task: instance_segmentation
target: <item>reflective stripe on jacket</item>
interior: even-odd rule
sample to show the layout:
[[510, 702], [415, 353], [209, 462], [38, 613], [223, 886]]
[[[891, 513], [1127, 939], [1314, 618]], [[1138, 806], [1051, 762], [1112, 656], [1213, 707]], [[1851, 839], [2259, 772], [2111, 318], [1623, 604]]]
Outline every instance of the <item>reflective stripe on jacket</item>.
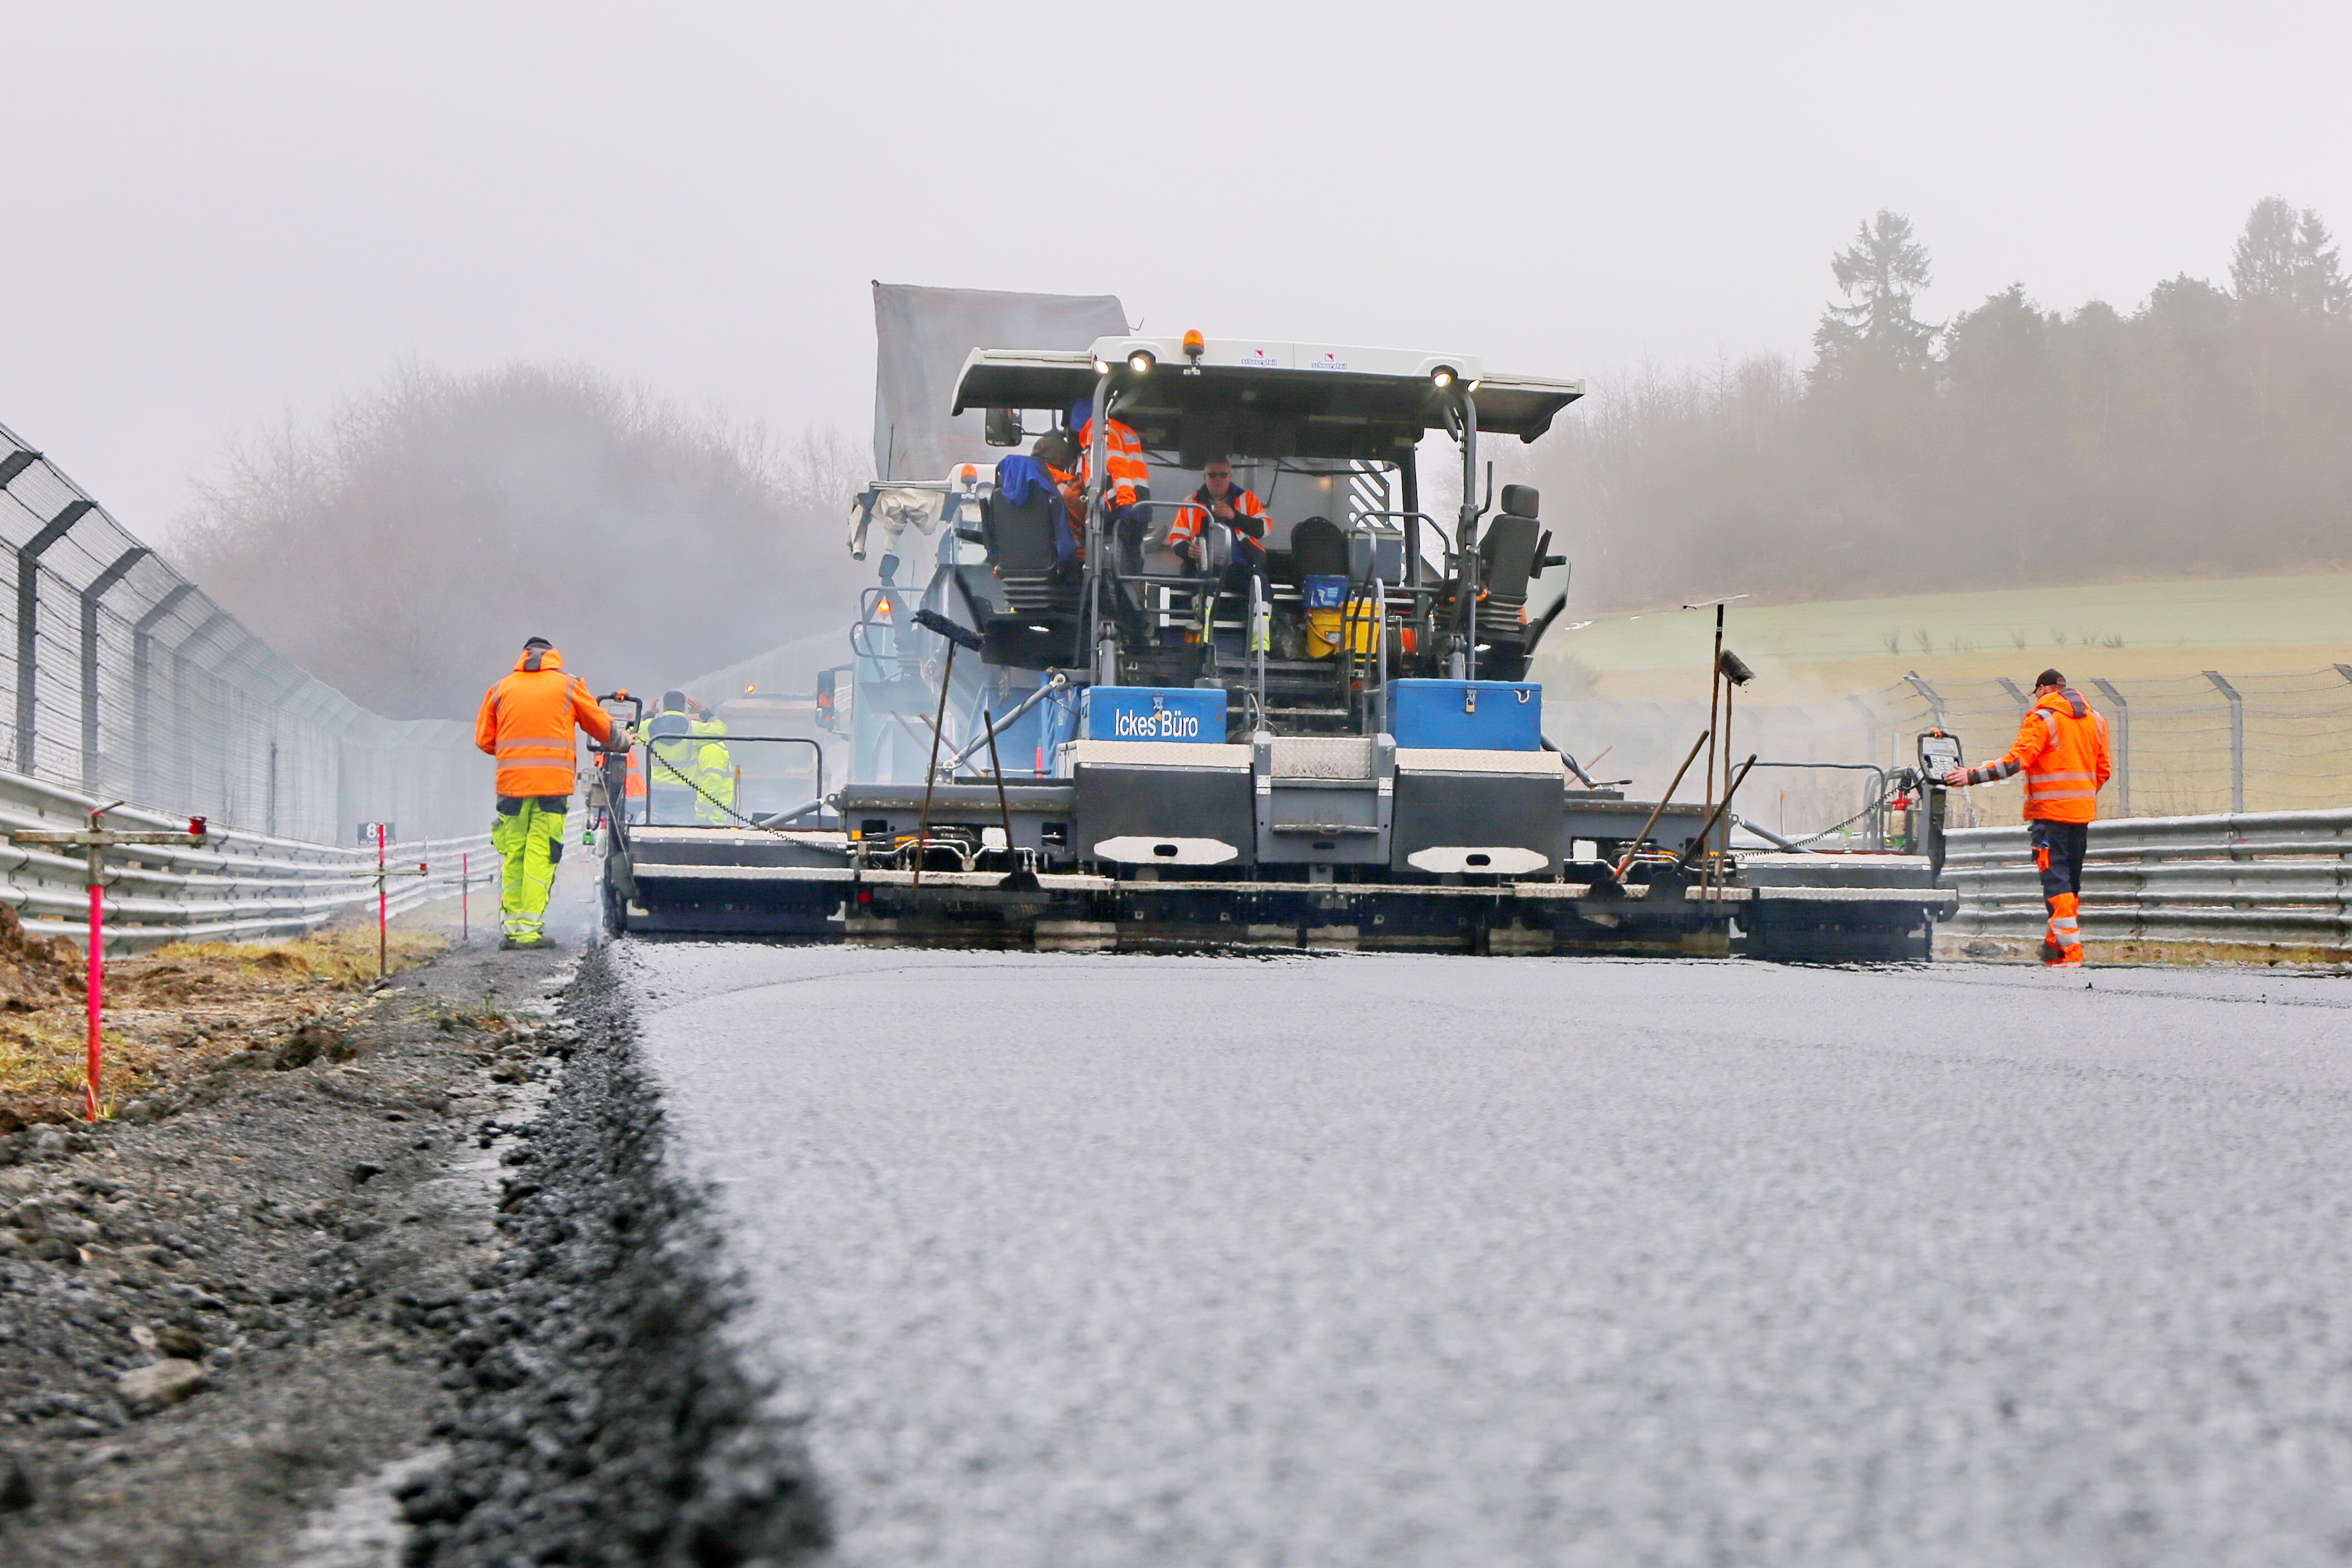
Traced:
[[2042, 695], [2023, 718], [2015, 742], [2000, 759], [1969, 772], [1969, 784], [1990, 783], [2025, 773], [2024, 818], [2083, 824], [2095, 820], [2096, 794], [2113, 773], [2105, 722], [2072, 688]]
[[1234, 484], [1223, 498], [1211, 497], [1205, 483], [1195, 491], [1191, 500], [1201, 504], [1181, 506], [1167, 536], [1171, 550], [1188, 544], [1214, 516], [1208, 509], [1220, 500], [1231, 507], [1235, 514], [1229, 525], [1234, 534], [1236, 558], [1245, 563], [1262, 560], [1268, 517], [1257, 497], [1246, 488]]
[[[1149, 475], [1139, 440], [1132, 428], [1116, 418], [1108, 421], [1106, 432], [1106, 504], [1114, 510], [1136, 504], [1138, 486], [1148, 486]], [[1090, 417], [1076, 434], [1080, 456], [1077, 477], [1082, 489], [1090, 477], [1092, 423]]]
[[497, 758], [496, 794], [511, 797], [568, 796], [576, 785], [574, 725], [603, 743], [613, 735], [613, 721], [594, 701], [583, 681], [564, 672], [560, 652], [551, 648], [522, 653], [511, 672], [487, 691], [477, 719], [477, 748]]

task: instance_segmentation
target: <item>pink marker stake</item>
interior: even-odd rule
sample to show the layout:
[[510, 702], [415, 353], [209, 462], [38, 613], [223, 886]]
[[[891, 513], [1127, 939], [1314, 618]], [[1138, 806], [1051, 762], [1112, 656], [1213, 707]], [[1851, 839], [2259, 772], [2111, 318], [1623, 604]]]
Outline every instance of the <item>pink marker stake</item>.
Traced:
[[88, 1053], [86, 1093], [86, 1117], [92, 1123], [100, 1120], [103, 961], [102, 889], [95, 874], [98, 855], [92, 851], [93, 873], [89, 889], [89, 941], [87, 982]]
[[379, 897], [379, 979], [388, 975], [388, 884], [385, 878], [386, 865], [385, 826], [379, 822], [376, 826], [376, 837], [379, 853], [378, 879]]

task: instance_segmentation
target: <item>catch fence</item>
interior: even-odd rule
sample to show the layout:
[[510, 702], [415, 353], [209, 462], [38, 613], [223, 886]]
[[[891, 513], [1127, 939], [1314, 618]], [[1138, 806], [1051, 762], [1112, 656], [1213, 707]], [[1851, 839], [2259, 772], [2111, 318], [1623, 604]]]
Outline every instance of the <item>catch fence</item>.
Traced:
[[[2116, 771], [2099, 803], [2103, 818], [2150, 817], [2352, 808], [2352, 663], [2286, 672], [2210, 671], [2177, 676], [2078, 679], [2077, 689], [2107, 720]], [[1879, 775], [1851, 767], [1863, 763], [1890, 771], [1914, 763], [1916, 734], [1934, 724], [1959, 735], [1973, 763], [2005, 752], [2031, 700], [2031, 692], [2011, 680], [1941, 681], [1916, 674], [1875, 691], [1765, 701], [1762, 678], [1734, 700], [1728, 739], [1732, 754], [1797, 765], [1758, 772], [1741, 792], [1738, 812], [1754, 822], [1797, 837], [1833, 829], [1827, 843], [1867, 832], [1868, 818], [1856, 816], [1880, 788]], [[1629, 794], [1662, 791], [1694, 739], [1708, 726], [1706, 702], [1547, 701], [1547, 731], [1601, 780], [1630, 780]], [[1955, 826], [1990, 826], [2016, 818], [2016, 787], [2000, 785], [1952, 793]], [[1696, 768], [1678, 798], [1699, 798], [1699, 773]]]
[[405, 837], [452, 836], [481, 827], [490, 793], [489, 769], [462, 722], [389, 720], [368, 711], [287, 660], [127, 530], [29, 443], [0, 426], [0, 550], [13, 568], [15, 594], [0, 603], [8, 625], [0, 638], [0, 768], [106, 801], [123, 799], [171, 816], [203, 816], [219, 828], [324, 845], [356, 845], [362, 823], [387, 822]]

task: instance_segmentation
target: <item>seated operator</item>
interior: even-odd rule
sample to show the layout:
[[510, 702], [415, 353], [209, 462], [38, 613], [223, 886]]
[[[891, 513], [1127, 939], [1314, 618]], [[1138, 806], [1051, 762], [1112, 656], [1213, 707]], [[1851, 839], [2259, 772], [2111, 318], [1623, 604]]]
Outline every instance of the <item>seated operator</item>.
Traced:
[[1076, 476], [1077, 456], [1074, 438], [1065, 430], [1048, 430], [1034, 443], [1031, 457], [1060, 495], [1063, 502], [1062, 519], [1064, 526], [1056, 540], [1056, 563], [1082, 562], [1084, 557], [1083, 489]]
[[1203, 482], [1190, 499], [1195, 504], [1181, 507], [1168, 531], [1169, 548], [1188, 554], [1195, 566], [1206, 566], [1209, 553], [1205, 546], [1208, 522], [1221, 525], [1232, 532], [1232, 563], [1234, 568], [1263, 574], [1267, 559], [1265, 547], [1269, 520], [1262, 502], [1248, 488], [1235, 485], [1231, 462], [1222, 458], [1211, 459], [1203, 468]]
[[995, 477], [999, 499], [1015, 507], [1027, 507], [1042, 495], [1051, 497], [1055, 519], [1060, 524], [1055, 534], [1055, 560], [1058, 566], [1083, 559], [1082, 534], [1074, 524], [1083, 504], [1076, 500], [1074, 447], [1068, 433], [1055, 428], [1039, 437], [1029, 454], [1012, 454], [998, 461]]
[[[1105, 505], [1117, 532], [1118, 571], [1134, 574], [1141, 571], [1141, 542], [1150, 516], [1148, 470], [1139, 437], [1131, 427], [1114, 417], [1107, 421]], [[1092, 449], [1092, 399], [1087, 397], [1072, 405], [1068, 423], [1077, 446], [1075, 493], [1081, 499], [1089, 481]], [[1078, 525], [1082, 535], [1085, 523], [1081, 515]]]
[[[1206, 637], [1219, 603], [1227, 594], [1246, 600], [1252, 577], [1265, 580], [1267, 560], [1265, 543], [1270, 519], [1253, 491], [1234, 483], [1231, 462], [1220, 457], [1204, 465], [1202, 483], [1170, 525], [1169, 547], [1187, 555], [1195, 566], [1207, 572], [1213, 582], [1201, 593], [1199, 637]], [[1212, 566], [1224, 552], [1213, 550], [1210, 541], [1220, 532], [1231, 541], [1230, 557], [1219, 570]]]

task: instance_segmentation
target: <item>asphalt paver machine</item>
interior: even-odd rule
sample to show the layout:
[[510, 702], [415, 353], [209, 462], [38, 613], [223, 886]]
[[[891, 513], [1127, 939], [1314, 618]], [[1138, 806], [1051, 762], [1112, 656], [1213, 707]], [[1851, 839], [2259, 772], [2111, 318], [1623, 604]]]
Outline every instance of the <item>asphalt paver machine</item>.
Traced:
[[[1724, 953], [1736, 929], [1779, 933], [1779, 957], [1921, 957], [1929, 920], [1949, 905], [1917, 857], [1732, 856], [1727, 806], [1634, 801], [1590, 781], [1544, 733], [1542, 695], [1528, 668], [1550, 616], [1528, 615], [1529, 587], [1554, 558], [1534, 488], [1492, 485], [1487, 446], [1538, 438], [1582, 392], [1580, 383], [1496, 373], [1469, 354], [1206, 338], [1101, 337], [1085, 350], [974, 349], [953, 385], [953, 412], [984, 411], [990, 444], [1012, 449], [1048, 431], [1088, 437], [1076, 502], [1006, 469], [961, 473], [943, 487], [950, 522], [927, 586], [868, 590], [858, 655], [929, 701], [893, 704], [893, 755], [923, 760], [726, 821], [624, 824], [606, 859], [606, 917], [615, 930], [1054, 949], [1331, 946], [1494, 952]], [[1192, 499], [1211, 459], [1226, 460], [1272, 518], [1260, 561]], [[1147, 481], [1129, 508], [1111, 485], [1113, 424], [1131, 429], [1147, 459]], [[1458, 474], [1459, 505], [1433, 512], [1418, 464], [1431, 449]]]

